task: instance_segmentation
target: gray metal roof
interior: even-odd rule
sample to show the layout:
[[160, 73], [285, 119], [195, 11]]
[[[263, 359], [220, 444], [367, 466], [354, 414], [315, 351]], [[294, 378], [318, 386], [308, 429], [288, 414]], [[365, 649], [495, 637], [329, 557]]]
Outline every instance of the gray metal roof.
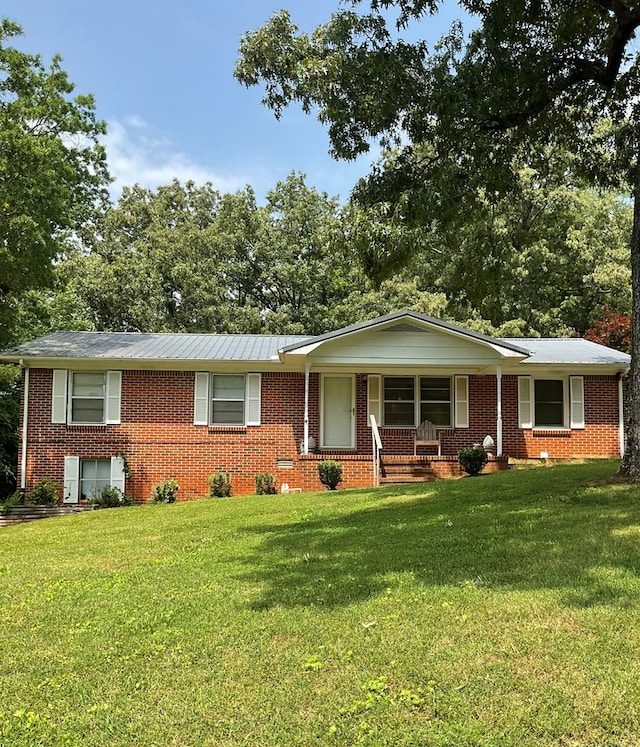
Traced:
[[522, 364], [590, 364], [629, 366], [632, 356], [581, 338], [505, 338], [505, 342], [527, 348], [533, 354]]
[[5, 359], [33, 358], [106, 359], [170, 360], [267, 361], [277, 357], [279, 348], [310, 338], [292, 335], [273, 336], [267, 335], [204, 334], [72, 332], [57, 332], [2, 352], [0, 356]]

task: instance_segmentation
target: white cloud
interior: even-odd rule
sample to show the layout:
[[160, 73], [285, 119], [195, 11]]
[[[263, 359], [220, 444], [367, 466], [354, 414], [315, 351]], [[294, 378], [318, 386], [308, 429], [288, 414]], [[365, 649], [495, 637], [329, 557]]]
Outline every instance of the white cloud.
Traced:
[[191, 180], [198, 184], [209, 182], [220, 192], [234, 192], [243, 188], [250, 180], [242, 175], [226, 175], [218, 173], [207, 167], [193, 162], [188, 155], [176, 149], [171, 141], [162, 135], [154, 134], [149, 125], [141, 118], [133, 114], [123, 123], [117, 120], [108, 121], [108, 131], [103, 140], [107, 153], [107, 160], [110, 172], [115, 181], [109, 186], [112, 199], [118, 199], [124, 186], [130, 186], [136, 184], [152, 189], [169, 184], [175, 179], [184, 182]]

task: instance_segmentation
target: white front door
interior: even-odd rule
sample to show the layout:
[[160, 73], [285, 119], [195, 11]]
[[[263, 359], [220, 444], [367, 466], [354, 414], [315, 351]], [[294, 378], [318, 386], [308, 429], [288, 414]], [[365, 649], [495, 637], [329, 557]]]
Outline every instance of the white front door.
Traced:
[[355, 449], [355, 381], [352, 375], [328, 375], [322, 375], [321, 431], [321, 448]]

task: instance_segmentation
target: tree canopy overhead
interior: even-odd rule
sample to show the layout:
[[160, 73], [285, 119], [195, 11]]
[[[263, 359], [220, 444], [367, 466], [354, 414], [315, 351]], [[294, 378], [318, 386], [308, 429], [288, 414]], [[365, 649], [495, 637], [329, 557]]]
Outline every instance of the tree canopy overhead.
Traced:
[[62, 250], [64, 239], [83, 224], [91, 214], [97, 202], [105, 197], [105, 187], [109, 180], [103, 148], [98, 141], [106, 126], [96, 119], [93, 98], [88, 95], [72, 96], [74, 88], [61, 66], [61, 60], [56, 55], [47, 68], [39, 55], [29, 55], [11, 46], [11, 42], [23, 32], [19, 25], [5, 19], [0, 21], [0, 327], [0, 342], [5, 343], [10, 339], [12, 314], [17, 299], [26, 289], [42, 285], [49, 276], [53, 260]]
[[[480, 191], [490, 201], [518, 191], [518, 168], [522, 163], [544, 175], [550, 147], [573, 155], [564, 177], [566, 184], [629, 185], [635, 207], [631, 246], [633, 301], [632, 350], [640, 349], [640, 50], [633, 43], [640, 20], [639, 0], [462, 0], [457, 4], [470, 15], [472, 30], [466, 35], [459, 23], [431, 49], [425, 39], [415, 38], [427, 25], [425, 21], [446, 3], [438, 0], [351, 0], [309, 35], [300, 33], [286, 11], [280, 11], [262, 28], [247, 34], [242, 41], [235, 76], [246, 85], [264, 84], [264, 102], [278, 116], [286, 105], [295, 101], [328, 125], [332, 153], [340, 158], [351, 158], [367, 150], [372, 139], [396, 150], [356, 189], [356, 197], [368, 209], [379, 205], [392, 223], [459, 227], [470, 199], [474, 203]], [[629, 387], [629, 426], [623, 472], [640, 480], [640, 364], [634, 354]], [[406, 261], [407, 247], [400, 244], [397, 261]], [[384, 252], [386, 262], [393, 264], [393, 245]]]

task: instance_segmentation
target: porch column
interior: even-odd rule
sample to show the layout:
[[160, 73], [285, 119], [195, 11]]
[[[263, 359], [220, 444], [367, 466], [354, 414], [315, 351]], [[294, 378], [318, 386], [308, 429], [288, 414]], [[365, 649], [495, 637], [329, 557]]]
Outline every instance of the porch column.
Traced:
[[502, 371], [501, 364], [498, 364], [496, 371], [497, 395], [497, 412], [496, 435], [497, 435], [496, 442], [496, 456], [501, 458], [503, 446], [502, 442], [503, 438], [502, 427]]
[[305, 359], [305, 385], [304, 408], [304, 436], [303, 453], [308, 455], [309, 451], [309, 382], [310, 362]]

